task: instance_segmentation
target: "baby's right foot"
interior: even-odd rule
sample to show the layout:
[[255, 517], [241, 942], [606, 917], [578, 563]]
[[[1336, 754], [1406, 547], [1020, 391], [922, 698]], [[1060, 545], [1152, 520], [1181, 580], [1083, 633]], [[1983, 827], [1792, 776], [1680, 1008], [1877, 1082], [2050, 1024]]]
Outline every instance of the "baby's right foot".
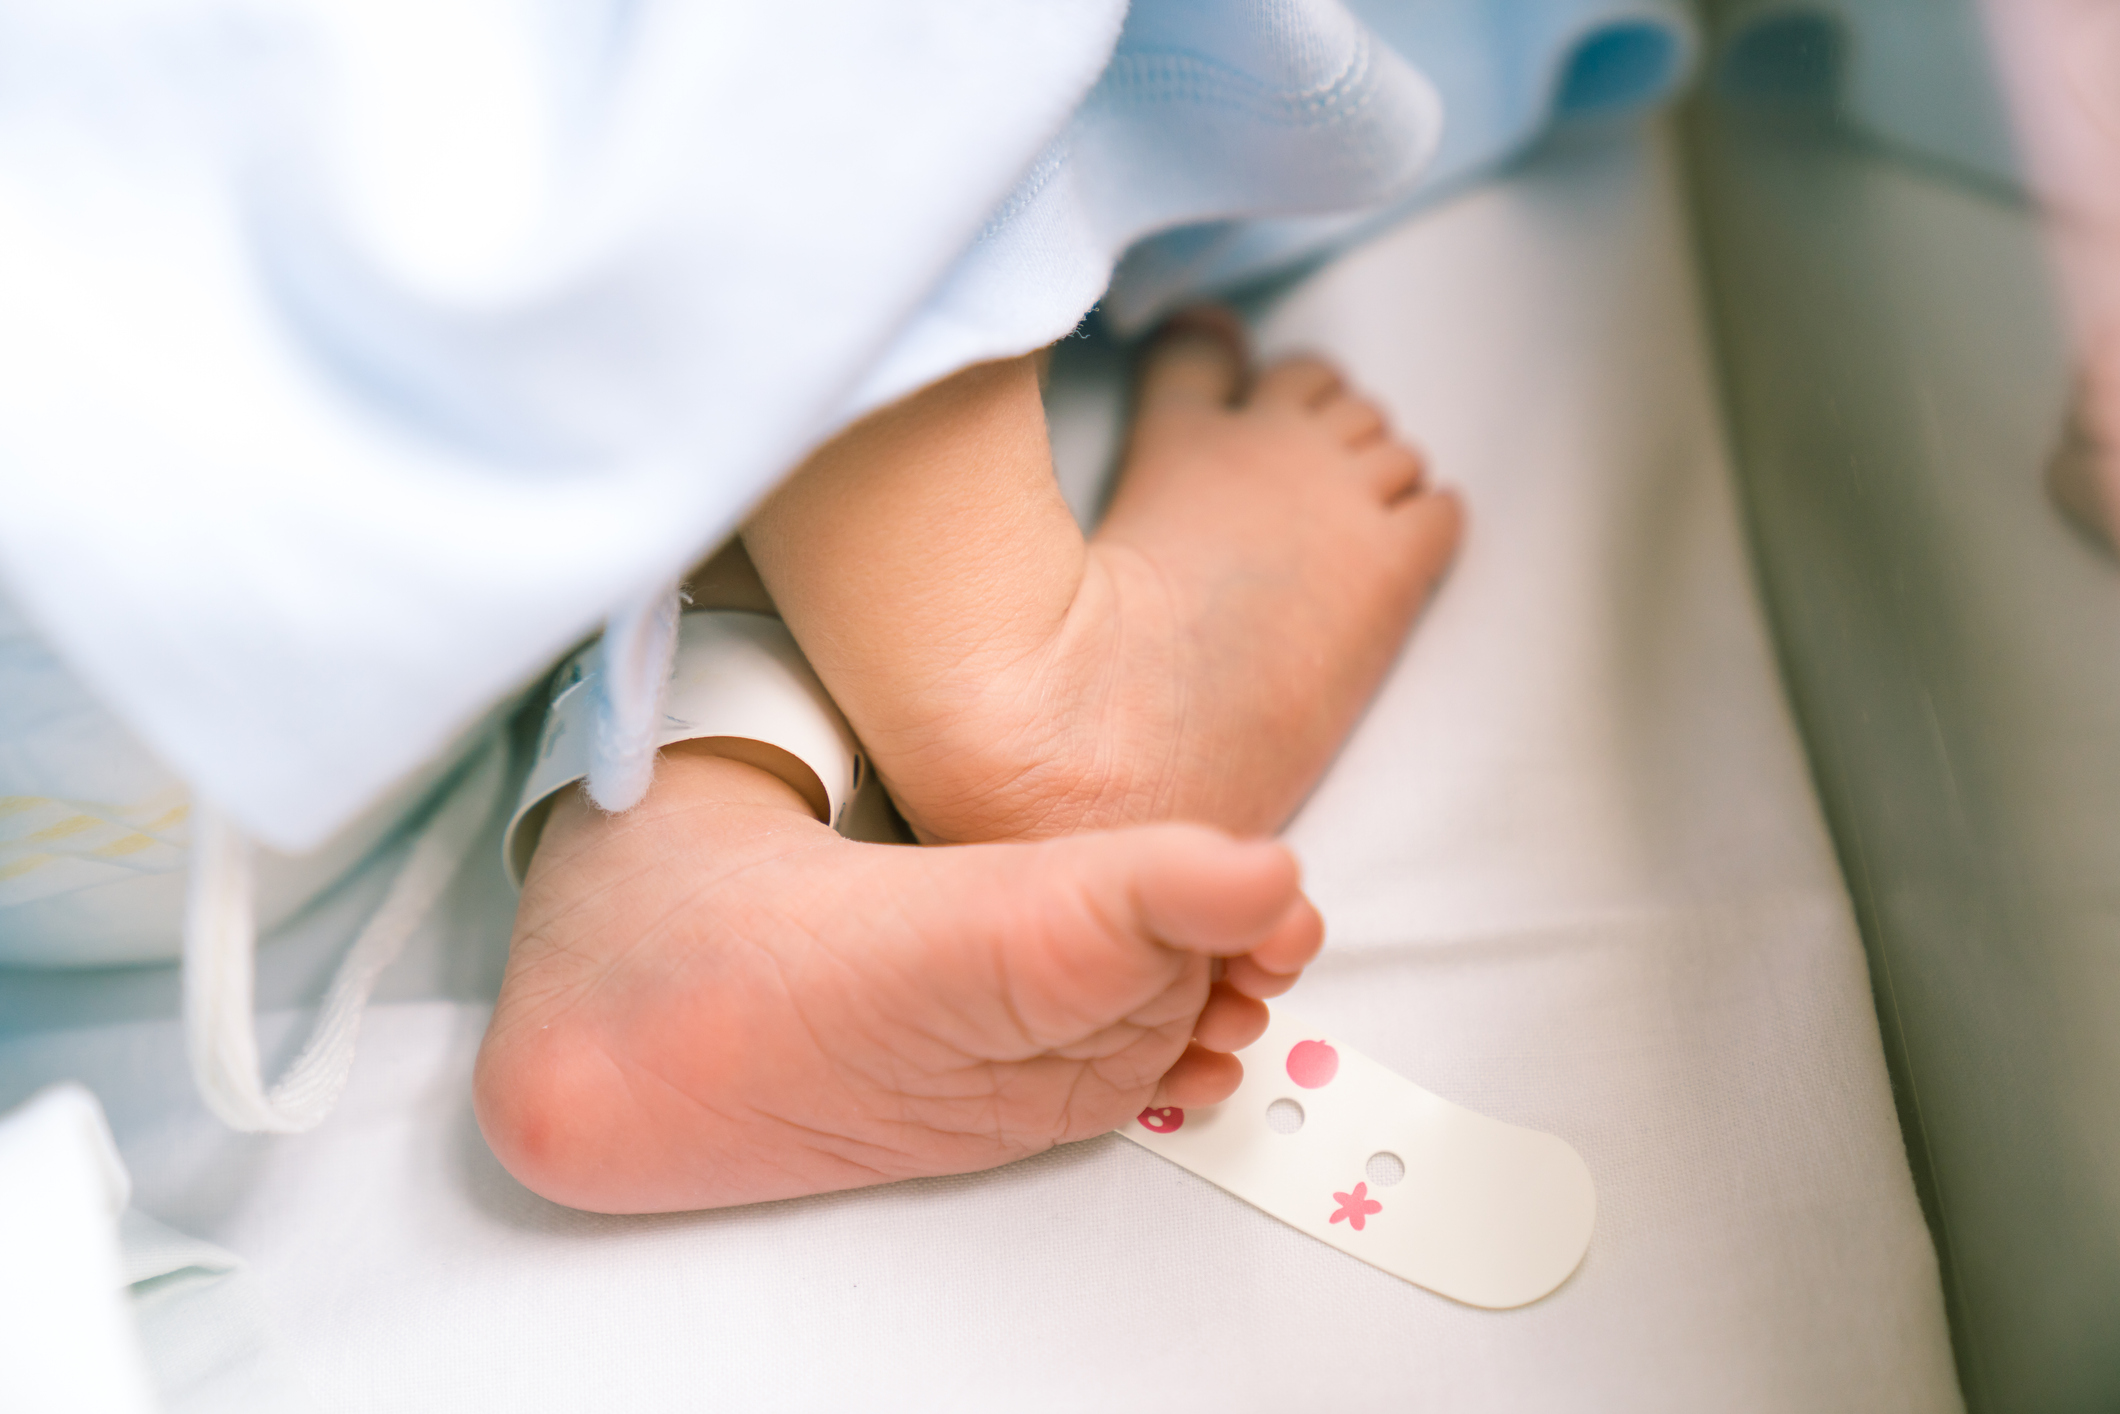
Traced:
[[1233, 1055], [1265, 1029], [1264, 999], [1284, 991], [1317, 950], [1322, 930], [1285, 848], [1188, 826], [1166, 826], [1029, 844], [920, 849], [852, 843], [817, 822], [794, 790], [749, 766], [677, 747], [666, 752], [647, 800], [620, 817], [600, 814], [571, 792], [548, 822], [526, 884], [503, 988], [478, 1063], [475, 1091], [480, 1123], [500, 1160], [527, 1186], [555, 1201], [600, 1211], [641, 1212], [713, 1207], [993, 1166], [1124, 1124], [1149, 1104], [1195, 1105], [1226, 1098], [1242, 1073]]

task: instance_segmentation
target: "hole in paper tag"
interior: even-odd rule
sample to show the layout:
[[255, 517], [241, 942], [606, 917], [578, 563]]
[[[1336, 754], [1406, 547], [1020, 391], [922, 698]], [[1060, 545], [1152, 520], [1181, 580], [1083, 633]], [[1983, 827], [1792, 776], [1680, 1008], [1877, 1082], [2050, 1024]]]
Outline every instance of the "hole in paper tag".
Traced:
[[1370, 1155], [1365, 1168], [1367, 1182], [1379, 1188], [1389, 1187], [1401, 1181], [1405, 1174], [1405, 1164], [1399, 1156], [1386, 1150]]
[[1282, 1098], [1272, 1102], [1266, 1109], [1266, 1123], [1275, 1134], [1290, 1135], [1299, 1131], [1304, 1126], [1305, 1116], [1302, 1106], [1294, 1099]]

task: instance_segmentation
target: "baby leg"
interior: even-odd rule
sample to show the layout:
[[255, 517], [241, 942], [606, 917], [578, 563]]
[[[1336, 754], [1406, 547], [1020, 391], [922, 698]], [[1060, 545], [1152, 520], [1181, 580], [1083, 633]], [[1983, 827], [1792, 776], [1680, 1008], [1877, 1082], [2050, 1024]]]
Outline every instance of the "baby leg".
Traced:
[[1146, 353], [1123, 477], [1103, 527], [1085, 544], [1055, 486], [1033, 359], [974, 367], [872, 416], [819, 452], [753, 518], [744, 539], [789, 624], [919, 835], [933, 841], [1052, 837], [1079, 829], [1164, 819], [1196, 819], [1248, 834], [1278, 830], [1316, 781], [1368, 700], [1455, 545], [1461, 516], [1454, 496], [1427, 488], [1421, 458], [1391, 435], [1380, 412], [1320, 360], [1297, 359], [1252, 375], [1234, 319], [1206, 310], [1177, 321]]

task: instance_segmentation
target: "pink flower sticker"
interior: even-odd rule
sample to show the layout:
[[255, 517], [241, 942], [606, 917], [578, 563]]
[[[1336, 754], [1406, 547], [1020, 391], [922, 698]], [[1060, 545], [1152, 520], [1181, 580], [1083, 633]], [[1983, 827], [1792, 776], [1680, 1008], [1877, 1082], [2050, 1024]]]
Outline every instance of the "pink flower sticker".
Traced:
[[1346, 1220], [1354, 1231], [1363, 1231], [1368, 1216], [1381, 1212], [1382, 1204], [1378, 1201], [1367, 1197], [1366, 1182], [1358, 1182], [1351, 1193], [1335, 1192], [1332, 1197], [1341, 1205], [1330, 1217], [1329, 1225]]
[[1143, 1127], [1155, 1133], [1170, 1133], [1179, 1129], [1185, 1120], [1182, 1108], [1171, 1106], [1145, 1108], [1136, 1119]]

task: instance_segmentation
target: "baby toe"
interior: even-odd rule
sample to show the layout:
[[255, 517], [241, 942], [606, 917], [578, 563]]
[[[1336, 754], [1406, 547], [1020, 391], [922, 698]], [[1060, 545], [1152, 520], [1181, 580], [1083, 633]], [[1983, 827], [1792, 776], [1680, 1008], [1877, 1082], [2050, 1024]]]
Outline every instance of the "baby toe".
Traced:
[[1247, 360], [1244, 331], [1234, 315], [1211, 305], [1181, 312], [1166, 323], [1151, 340], [1142, 354], [1138, 379], [1138, 401], [1144, 418], [1169, 410], [1227, 407], [1235, 401], [1242, 387]]
[[1192, 1107], [1219, 1103], [1233, 1094], [1242, 1080], [1243, 1064], [1232, 1055], [1209, 1050], [1197, 1044], [1188, 1047], [1159, 1083], [1150, 1102], [1151, 1107], [1170, 1105]]
[[1273, 940], [1300, 899], [1300, 871], [1292, 853], [1275, 841], [1239, 841], [1221, 832], [1194, 826], [1163, 825], [1108, 835], [1107, 846], [1123, 860], [1123, 869], [1112, 877], [1126, 882], [1146, 932], [1168, 948], [1228, 958], [1248, 952]]
[[1257, 406], [1310, 410], [1320, 407], [1344, 388], [1344, 378], [1337, 366], [1317, 356], [1300, 355], [1279, 362], [1265, 370], [1257, 379], [1250, 402]]
[[1414, 593], [1424, 595], [1452, 561], [1463, 533], [1464, 511], [1460, 497], [1450, 489], [1412, 493], [1397, 504], [1385, 519], [1402, 539], [1396, 561], [1400, 566], [1403, 580]]
[[1415, 495], [1422, 489], [1427, 477], [1427, 461], [1419, 451], [1404, 443], [1388, 437], [1378, 437], [1362, 446], [1357, 457], [1357, 469], [1378, 501], [1387, 506], [1393, 506]]
[[1343, 445], [1351, 449], [1363, 447], [1385, 436], [1388, 425], [1383, 411], [1366, 398], [1350, 394], [1331, 398], [1318, 411], [1318, 416], [1329, 432]]
[[1192, 1039], [1199, 1045], [1211, 1051], [1231, 1053], [1250, 1045], [1264, 1033], [1271, 1018], [1265, 1004], [1231, 987], [1225, 982], [1214, 985], [1195, 1023]]
[[1324, 927], [1322, 916], [1307, 896], [1298, 895], [1267, 935], [1247, 954], [1229, 959], [1224, 968], [1223, 982], [1258, 1000], [1277, 995], [1291, 987], [1303, 968], [1315, 959], [1323, 945]]
[[1226, 985], [1248, 997], [1263, 1001], [1285, 994], [1301, 979], [1301, 971], [1281, 973], [1264, 968], [1247, 955], [1229, 959], [1223, 981]]

